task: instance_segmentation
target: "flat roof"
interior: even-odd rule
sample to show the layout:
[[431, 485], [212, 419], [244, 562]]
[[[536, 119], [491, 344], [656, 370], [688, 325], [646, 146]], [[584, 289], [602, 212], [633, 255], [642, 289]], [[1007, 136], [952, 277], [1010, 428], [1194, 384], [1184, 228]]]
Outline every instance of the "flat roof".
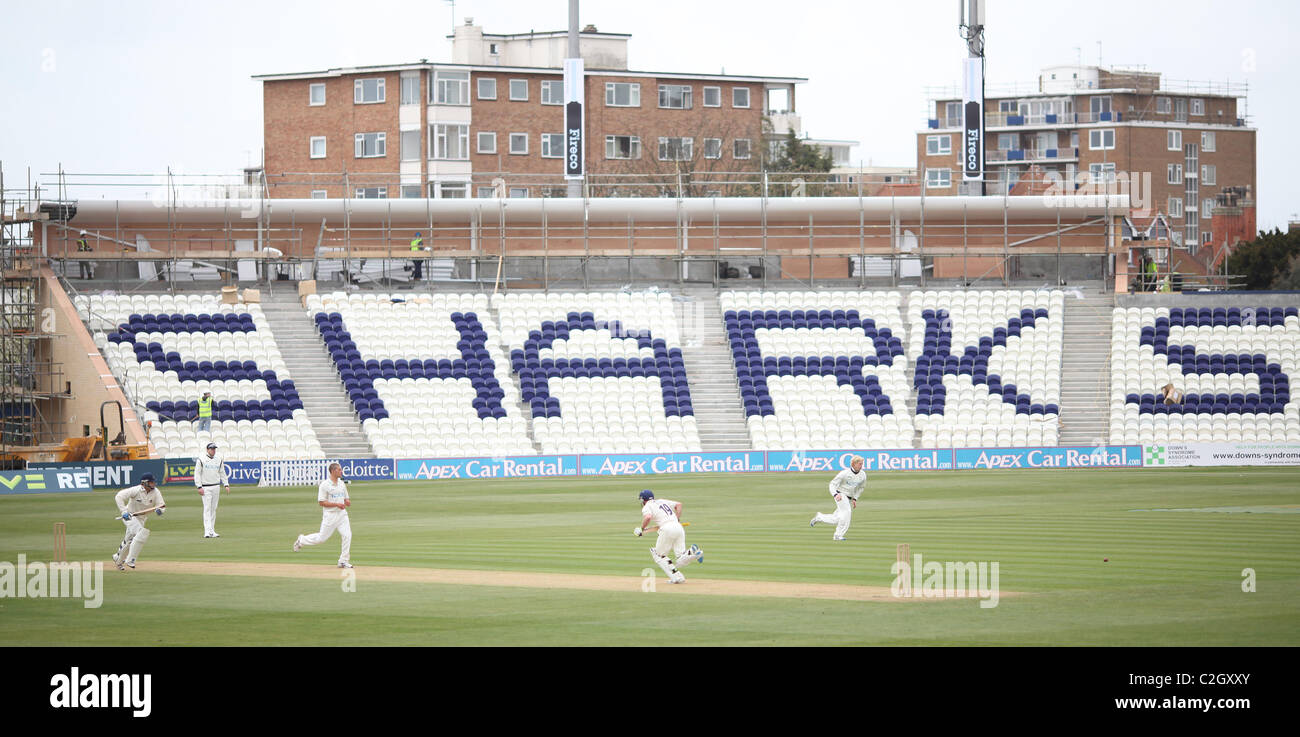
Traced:
[[[562, 74], [560, 67], [516, 67], [435, 62], [414, 63], [345, 67], [324, 70], [293, 73], [252, 75], [252, 79], [268, 81], [332, 78], [348, 75], [401, 71], [412, 71], [433, 68], [447, 68], [489, 72], [544, 73]], [[737, 75], [627, 70], [589, 69], [584, 73], [588, 76], [639, 76], [665, 78], [715, 80], [739, 82], [744, 81], [794, 84], [808, 82], [808, 78], [752, 75]]]

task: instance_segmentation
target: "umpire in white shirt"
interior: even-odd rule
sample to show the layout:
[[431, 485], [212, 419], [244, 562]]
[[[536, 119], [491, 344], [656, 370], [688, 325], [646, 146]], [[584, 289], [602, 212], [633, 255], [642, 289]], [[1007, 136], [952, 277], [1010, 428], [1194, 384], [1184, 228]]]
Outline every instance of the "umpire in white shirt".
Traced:
[[866, 475], [863, 470], [864, 458], [854, 455], [850, 461], [850, 468], [842, 470], [829, 484], [829, 490], [836, 503], [836, 512], [832, 514], [818, 513], [810, 522], [810, 526], [814, 526], [818, 523], [835, 524], [836, 529], [832, 540], [842, 541], [850, 525], [853, 510], [866, 482]]
[[195, 459], [194, 470], [194, 481], [202, 498], [203, 512], [204, 538], [217, 538], [221, 536], [213, 529], [222, 486], [229, 493], [230, 487], [223, 459], [216, 454], [218, 446], [214, 441], [206, 445], [206, 452], [201, 454]]

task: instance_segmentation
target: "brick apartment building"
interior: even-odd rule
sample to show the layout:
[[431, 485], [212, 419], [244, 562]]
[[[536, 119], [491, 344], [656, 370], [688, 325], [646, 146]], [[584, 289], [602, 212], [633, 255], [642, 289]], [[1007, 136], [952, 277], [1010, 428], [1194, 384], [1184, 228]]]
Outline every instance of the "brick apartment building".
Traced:
[[[1064, 182], [1073, 190], [1083, 184], [1113, 182], [1118, 178], [1150, 174], [1149, 191], [1143, 178], [1139, 190], [1128, 190], [1135, 202], [1132, 231], [1167, 227], [1167, 241], [1195, 256], [1202, 246], [1223, 242], [1210, 228], [1211, 213], [1222, 190], [1233, 186], [1254, 193], [1256, 182], [1256, 133], [1244, 115], [1245, 86], [1183, 83], [1162, 85], [1160, 73], [1073, 66], [1044, 68], [1034, 91], [1021, 94], [986, 94], [985, 163], [987, 193], [1042, 194], [1046, 183]], [[917, 134], [917, 159], [926, 196], [959, 194], [960, 177], [961, 98], [935, 96], [927, 129]], [[1126, 233], [1125, 238], [1141, 240], [1145, 233]]]
[[[563, 196], [563, 60], [568, 43], [564, 32], [487, 35], [469, 19], [452, 33], [453, 61], [332, 69], [328, 71], [255, 76], [263, 83], [265, 171], [270, 196], [305, 198]], [[759, 171], [764, 153], [764, 117], [772, 121], [767, 136], [781, 136], [800, 125], [794, 110], [795, 88], [804, 78], [630, 71], [627, 67], [627, 34], [602, 33], [589, 26], [579, 36], [585, 68], [585, 162], [589, 183], [599, 183], [603, 174], [654, 175], [661, 181], [679, 171], [740, 172]], [[602, 194], [660, 194], [651, 192], [612, 189]]]

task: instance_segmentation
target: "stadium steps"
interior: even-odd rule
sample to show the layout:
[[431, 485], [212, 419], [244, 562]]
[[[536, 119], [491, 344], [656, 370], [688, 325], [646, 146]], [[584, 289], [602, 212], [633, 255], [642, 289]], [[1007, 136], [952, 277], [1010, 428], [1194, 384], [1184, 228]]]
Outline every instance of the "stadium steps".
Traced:
[[1114, 296], [1092, 287], [1085, 289], [1068, 289], [1066, 294], [1063, 345], [1064, 360], [1062, 364], [1060, 432], [1058, 442], [1061, 446], [1104, 444], [1108, 436], [1111, 327]]
[[277, 345], [294, 382], [324, 452], [330, 458], [375, 458], [374, 453], [360, 427], [350, 401], [341, 384], [320, 338], [296, 294], [287, 291], [283, 294], [267, 296], [262, 303], [262, 310], [275, 336]]
[[747, 450], [751, 445], [731, 354], [725, 336], [717, 289], [686, 286], [675, 290], [674, 313], [680, 330], [682, 355], [686, 367], [691, 397], [702, 451]]

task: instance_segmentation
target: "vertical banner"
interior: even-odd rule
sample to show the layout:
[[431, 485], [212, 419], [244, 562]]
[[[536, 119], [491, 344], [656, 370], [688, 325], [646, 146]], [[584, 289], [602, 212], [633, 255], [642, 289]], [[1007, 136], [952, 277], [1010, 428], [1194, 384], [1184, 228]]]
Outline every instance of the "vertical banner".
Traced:
[[984, 123], [983, 74], [984, 59], [979, 57], [965, 59], [963, 63], [963, 180], [968, 181], [981, 181], [983, 177], [983, 135]]
[[583, 58], [570, 58], [563, 61], [563, 79], [565, 102], [565, 179], [581, 179], [584, 175], [584, 122], [583, 107], [585, 91], [585, 75]]

